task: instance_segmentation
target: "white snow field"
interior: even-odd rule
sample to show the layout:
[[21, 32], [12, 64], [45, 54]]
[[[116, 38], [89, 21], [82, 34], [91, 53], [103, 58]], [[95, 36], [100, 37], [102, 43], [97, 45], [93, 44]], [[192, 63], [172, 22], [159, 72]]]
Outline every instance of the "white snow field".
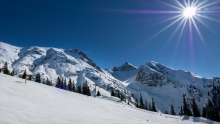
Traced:
[[90, 97], [83, 95], [63, 90], [57, 88], [34, 82], [29, 81], [25, 85], [23, 79], [2, 74], [0, 74], [0, 123], [3, 124], [68, 124], [178, 124], [202, 123], [205, 122], [214, 123], [211, 121], [209, 121], [203, 118], [196, 118], [190, 117], [189, 120], [184, 120], [183, 117], [177, 116], [166, 115], [158, 113], [142, 110], [135, 108], [120, 102], [120, 100], [116, 98], [108, 97]]

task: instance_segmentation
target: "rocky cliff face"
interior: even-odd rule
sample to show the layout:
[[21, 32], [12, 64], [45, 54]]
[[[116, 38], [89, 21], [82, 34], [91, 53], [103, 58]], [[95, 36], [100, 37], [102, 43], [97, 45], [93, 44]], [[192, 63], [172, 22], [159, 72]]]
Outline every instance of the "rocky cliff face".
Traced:
[[155, 87], [159, 85], [161, 86], [167, 84], [171, 82], [162, 74], [154, 70], [146, 65], [144, 66], [142, 66], [140, 67], [136, 77], [136, 81], [146, 85], [149, 86], [155, 86]]

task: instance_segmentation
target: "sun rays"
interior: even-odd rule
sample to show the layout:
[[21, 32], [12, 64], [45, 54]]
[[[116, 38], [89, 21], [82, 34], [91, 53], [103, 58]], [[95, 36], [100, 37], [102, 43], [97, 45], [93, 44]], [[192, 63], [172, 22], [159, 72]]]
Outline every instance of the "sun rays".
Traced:
[[[161, 1], [161, 3], [173, 9], [172, 11], [161, 11], [157, 13], [156, 12], [158, 11], [153, 11], [154, 13], [153, 14], [164, 14], [173, 14], [173, 16], [162, 21], [163, 22], [170, 21], [170, 23], [166, 26], [157, 32], [152, 36], [148, 39], [147, 38], [146, 42], [150, 41], [164, 32], [175, 25], [176, 25], [175, 30], [171, 33], [167, 42], [169, 42], [173, 37], [177, 35], [179, 39], [176, 39], [176, 46], [174, 50], [174, 52], [173, 59], [174, 59], [179, 46], [180, 41], [183, 40], [182, 36], [184, 32], [188, 32], [188, 36], [189, 40], [186, 40], [189, 42], [190, 46], [190, 51], [191, 55], [189, 56], [193, 56], [193, 40], [195, 36], [199, 37], [200, 41], [203, 45], [208, 53], [209, 53], [209, 51], [206, 44], [205, 39], [203, 36], [202, 32], [198, 26], [203, 26], [215, 34], [218, 35], [209, 25], [204, 22], [207, 21], [220, 23], [220, 19], [214, 18], [208, 15], [215, 13], [220, 13], [219, 8], [220, 7], [216, 6], [220, 1], [220, 0], [211, 1], [211, 2], [207, 0], [181, 0], [183, 1], [178, 0], [174, 0], [174, 1], [169, 3]], [[145, 11], [145, 14], [152, 14], [151, 11]], [[188, 31], [185, 30], [188, 29]], [[193, 59], [193, 57], [190, 58]]]

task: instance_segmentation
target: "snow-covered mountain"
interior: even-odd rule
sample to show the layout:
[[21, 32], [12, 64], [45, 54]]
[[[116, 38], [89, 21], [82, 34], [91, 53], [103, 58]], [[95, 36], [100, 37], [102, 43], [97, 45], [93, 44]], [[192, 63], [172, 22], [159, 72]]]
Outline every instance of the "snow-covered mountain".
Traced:
[[8, 75], [0, 74], [0, 86], [0, 124], [34, 124], [38, 123], [43, 124], [147, 124], [177, 124], [175, 123], [182, 124], [204, 123], [206, 122], [211, 123], [215, 123], [214, 122], [201, 117], [191, 117], [187, 120], [184, 119], [184, 116], [174, 116], [148, 111], [135, 108], [120, 101], [120, 99], [113, 97], [90, 97], [76, 93], [63, 90], [34, 82], [30, 81], [26, 84], [23, 83], [23, 79], [14, 77]]
[[[182, 70], [176, 70], [156, 62], [152, 61], [143, 65], [138, 68], [127, 62], [121, 66], [115, 67], [111, 70], [106, 69], [102, 69], [84, 53], [78, 49], [71, 49], [67, 50], [49, 47], [39, 47], [35, 46], [31, 47], [18, 47], [10, 45], [6, 43], [0, 42], [0, 69], [6, 61], [9, 63], [9, 69], [10, 71], [14, 70], [18, 75], [22, 75], [25, 69], [29, 75], [30, 74], [34, 76], [39, 72], [42, 80], [46, 80], [47, 78], [55, 84], [58, 76], [68, 81], [70, 79], [78, 86], [87, 81], [92, 92], [90, 93], [95, 94], [99, 90], [103, 96], [110, 96], [112, 90], [117, 91], [118, 90], [133, 102], [135, 99], [139, 100], [141, 94], [145, 104], [150, 104], [153, 97], [158, 111], [170, 113], [170, 105], [173, 105], [176, 113], [179, 114], [180, 108], [183, 104], [183, 94], [186, 94], [185, 98], [186, 98], [188, 104], [192, 104], [192, 98], [195, 98], [200, 110], [206, 105], [207, 101], [212, 95], [210, 91], [213, 87], [220, 84], [220, 78], [207, 79], [191, 72], [187, 72]], [[207, 95], [209, 91], [211, 95]]]
[[112, 71], [112, 75], [116, 78], [122, 81], [125, 81], [135, 74], [137, 73], [138, 69], [136, 66], [134, 66], [131, 64], [127, 62], [124, 63], [124, 64], [118, 67], [113, 67]]
[[[171, 104], [173, 105], [176, 113], [179, 114], [181, 106], [183, 106], [183, 93], [188, 103], [190, 106], [194, 97], [199, 108], [202, 114], [202, 108], [206, 106], [208, 99], [212, 99], [211, 95], [208, 97], [208, 92], [215, 86], [219, 86], [220, 78], [207, 79], [203, 77], [199, 76], [194, 73], [181, 70], [176, 70], [153, 61], [150, 62], [145, 64], [146, 65], [141, 65], [136, 74], [131, 75], [124, 83], [126, 87], [132, 94], [133, 98], [139, 99], [141, 94], [143, 99], [147, 104], [152, 102], [153, 97], [157, 108], [157, 109], [163, 112], [167, 111], [170, 114]], [[123, 73], [126, 74], [127, 72]]]
[[10, 45], [6, 43], [0, 42], [0, 69], [4, 64], [7, 60], [10, 71], [14, 70], [17, 75], [21, 76], [26, 69], [27, 75], [33, 75], [33, 77], [38, 73], [40, 73], [42, 81], [45, 81], [47, 78], [52, 81], [53, 84], [55, 84], [58, 76], [64, 79], [66, 78], [67, 82], [70, 78], [77, 86], [83, 85], [87, 81], [88, 84], [91, 90], [93, 91], [92, 94], [95, 94], [95, 88], [97, 93], [98, 89], [101, 93], [101, 94], [106, 96], [110, 96], [110, 90], [114, 90], [114, 91], [118, 90], [128, 97], [130, 93], [126, 89], [126, 88], [120, 81], [116, 79], [107, 72], [99, 68], [86, 54], [81, 51], [77, 49], [71, 49], [67, 50], [49, 47], [39, 47], [35, 46], [29, 47], [17, 47]]

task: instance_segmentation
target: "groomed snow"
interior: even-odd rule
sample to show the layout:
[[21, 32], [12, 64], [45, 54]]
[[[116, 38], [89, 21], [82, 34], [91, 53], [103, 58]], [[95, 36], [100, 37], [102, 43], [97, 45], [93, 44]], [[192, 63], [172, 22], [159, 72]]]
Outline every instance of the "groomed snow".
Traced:
[[24, 80], [19, 78], [8, 76], [9, 75], [0, 74], [0, 124], [30, 124], [34, 123], [43, 124], [149, 124], [182, 124], [199, 123], [207, 121], [203, 118], [191, 118], [191, 116], [189, 120], [182, 120], [182, 117], [178, 116], [164, 115], [164, 113], [161, 117], [160, 113], [156, 113], [138, 109], [127, 105], [123, 103], [119, 102], [117, 104], [118, 99], [109, 97], [90, 97], [75, 93], [59, 89], [42, 84], [30, 81], [24, 84]]

